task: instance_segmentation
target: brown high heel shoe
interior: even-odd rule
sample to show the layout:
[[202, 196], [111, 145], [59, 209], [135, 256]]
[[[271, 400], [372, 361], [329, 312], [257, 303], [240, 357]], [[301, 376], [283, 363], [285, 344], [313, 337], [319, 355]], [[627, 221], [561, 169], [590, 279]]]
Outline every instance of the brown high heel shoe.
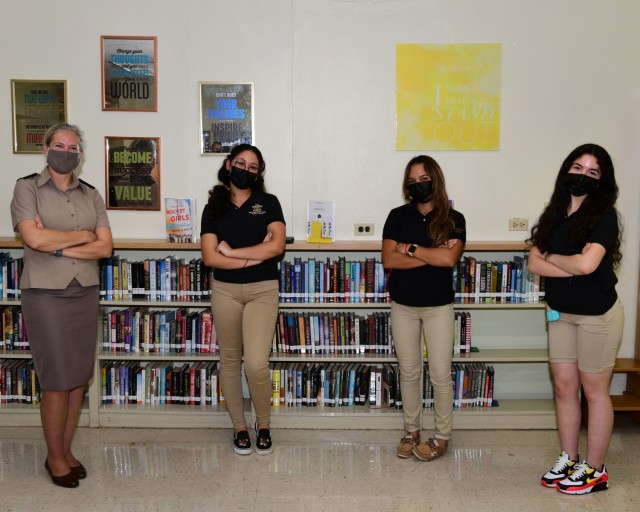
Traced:
[[54, 484], [62, 487], [69, 488], [73, 488], [78, 487], [79, 483], [78, 479], [72, 471], [62, 476], [54, 476], [48, 463], [48, 459], [45, 459], [44, 466]]

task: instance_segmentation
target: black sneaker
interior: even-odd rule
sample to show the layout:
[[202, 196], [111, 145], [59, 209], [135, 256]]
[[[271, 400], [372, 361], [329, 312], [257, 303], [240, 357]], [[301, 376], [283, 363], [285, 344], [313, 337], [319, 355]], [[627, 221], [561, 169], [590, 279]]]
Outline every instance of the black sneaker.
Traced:
[[570, 457], [567, 453], [563, 451], [557, 460], [553, 468], [543, 475], [541, 479], [541, 485], [552, 488], [556, 488], [558, 483], [572, 474], [573, 471], [577, 462], [570, 459]]
[[566, 494], [583, 494], [600, 491], [608, 490], [608, 474], [604, 465], [601, 471], [596, 470], [585, 460], [575, 465], [574, 470], [569, 476], [561, 481], [557, 485], [557, 490]]
[[255, 425], [256, 435], [256, 453], [263, 455], [267, 455], [272, 453], [272, 441], [269, 428], [264, 428], [258, 429], [258, 425], [257, 421]]
[[251, 441], [247, 430], [238, 432], [234, 432], [234, 436], [233, 447], [235, 453], [241, 455], [248, 455], [252, 453]]

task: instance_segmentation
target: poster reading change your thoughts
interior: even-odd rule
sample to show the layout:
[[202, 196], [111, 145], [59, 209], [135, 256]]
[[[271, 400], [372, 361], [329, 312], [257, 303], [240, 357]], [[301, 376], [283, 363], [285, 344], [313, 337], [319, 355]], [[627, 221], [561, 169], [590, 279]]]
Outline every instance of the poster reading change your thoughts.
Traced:
[[146, 111], [157, 111], [157, 72], [156, 51], [157, 37], [136, 37], [102, 36], [101, 40], [102, 52], [102, 66], [103, 110]]

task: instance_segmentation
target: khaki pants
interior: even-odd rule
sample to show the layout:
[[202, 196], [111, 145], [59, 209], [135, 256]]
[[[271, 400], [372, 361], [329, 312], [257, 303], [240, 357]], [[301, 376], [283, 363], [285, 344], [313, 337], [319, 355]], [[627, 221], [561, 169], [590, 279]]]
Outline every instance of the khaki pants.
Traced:
[[423, 386], [423, 373], [422, 334], [426, 337], [430, 378], [434, 392], [435, 435], [438, 439], [449, 440], [452, 434], [453, 420], [453, 390], [451, 376], [451, 368], [454, 334], [454, 312], [452, 304], [435, 307], [410, 307], [391, 302], [391, 328], [400, 371], [400, 380], [405, 428], [406, 432], [417, 432], [421, 430], [421, 421]]
[[244, 414], [241, 374], [242, 361], [244, 356], [244, 367], [248, 385], [258, 422], [264, 425], [269, 424], [271, 404], [272, 388], [269, 367], [269, 359], [278, 311], [278, 282], [274, 280], [245, 284], [237, 284], [214, 281], [212, 287], [212, 310], [220, 348], [220, 384], [227, 408], [235, 430], [248, 428]]

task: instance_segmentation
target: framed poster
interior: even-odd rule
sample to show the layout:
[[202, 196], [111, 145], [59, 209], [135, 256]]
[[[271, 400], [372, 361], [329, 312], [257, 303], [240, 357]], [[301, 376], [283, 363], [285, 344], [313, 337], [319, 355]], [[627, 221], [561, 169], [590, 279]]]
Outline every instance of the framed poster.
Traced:
[[106, 209], [137, 210], [160, 210], [160, 137], [128, 137], [106, 136], [105, 141], [106, 185]]
[[396, 44], [396, 116], [397, 126], [396, 149], [418, 151], [426, 150], [491, 151], [500, 149], [501, 89], [501, 44], [481, 43], [477, 44]]
[[102, 86], [102, 111], [145, 111], [154, 112], [158, 111], [157, 98], [157, 37], [101, 36]]
[[52, 125], [67, 122], [67, 82], [63, 80], [27, 80], [11, 79], [12, 108], [13, 146], [13, 153], [42, 153], [44, 146], [44, 134]]
[[242, 143], [254, 144], [253, 83], [223, 82], [200, 82], [200, 119], [201, 155], [228, 154], [233, 146]]

